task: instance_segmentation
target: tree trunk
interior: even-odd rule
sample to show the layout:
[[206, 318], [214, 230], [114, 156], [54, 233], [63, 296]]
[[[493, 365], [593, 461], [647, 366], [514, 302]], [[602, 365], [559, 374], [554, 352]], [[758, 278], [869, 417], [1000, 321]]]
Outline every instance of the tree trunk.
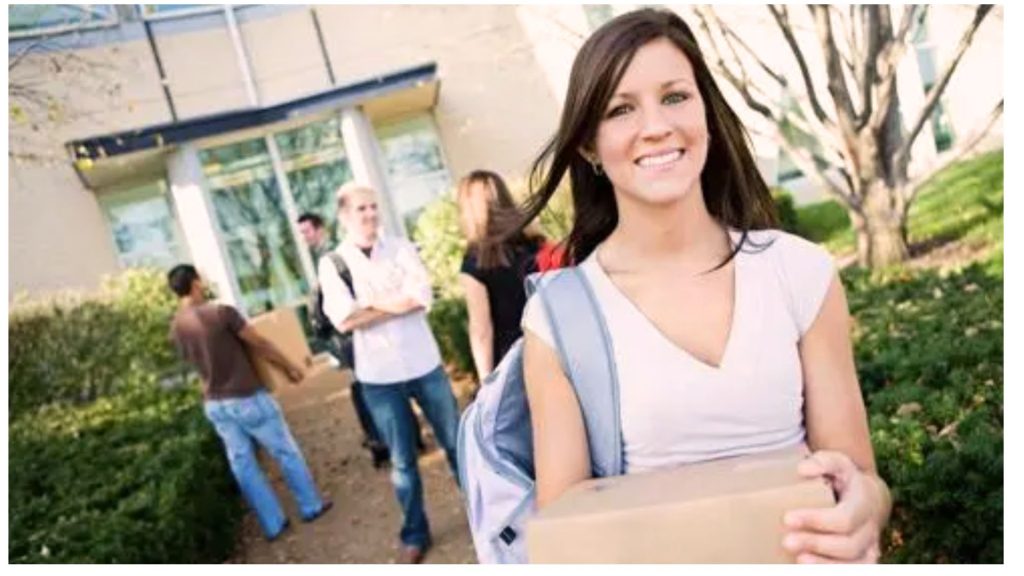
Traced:
[[895, 200], [895, 196], [900, 191], [887, 185], [883, 179], [879, 178], [866, 186], [867, 191], [862, 208], [862, 218], [854, 218], [854, 228], [857, 236], [858, 262], [861, 266], [876, 268], [897, 264], [908, 258], [909, 251], [904, 235], [905, 215], [903, 210]]

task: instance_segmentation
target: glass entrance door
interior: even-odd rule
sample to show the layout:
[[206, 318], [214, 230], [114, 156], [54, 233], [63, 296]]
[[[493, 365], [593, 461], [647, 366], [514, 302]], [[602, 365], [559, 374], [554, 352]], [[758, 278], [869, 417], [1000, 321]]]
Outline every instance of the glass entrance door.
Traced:
[[208, 183], [221, 237], [226, 247], [232, 270], [236, 277], [241, 294], [242, 305], [248, 315], [254, 315], [273, 308], [301, 304], [308, 289], [275, 176], [265, 139], [258, 138], [201, 151], [200, 158]]
[[342, 140], [339, 121], [336, 117], [328, 120], [309, 124], [276, 134], [274, 138], [280, 153], [284, 170], [287, 175], [288, 183], [299, 212], [309, 212], [319, 215], [324, 221], [333, 244], [340, 240], [340, 232], [337, 217], [336, 192], [344, 184], [353, 178]]

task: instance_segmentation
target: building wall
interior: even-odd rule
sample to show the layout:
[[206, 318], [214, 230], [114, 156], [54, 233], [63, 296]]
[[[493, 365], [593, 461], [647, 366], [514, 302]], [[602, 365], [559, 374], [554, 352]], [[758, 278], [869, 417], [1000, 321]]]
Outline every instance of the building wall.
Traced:
[[11, 167], [8, 180], [11, 193], [9, 199], [9, 264], [8, 289], [11, 299], [20, 291], [38, 292], [59, 289], [86, 289], [95, 287], [104, 274], [115, 272], [118, 268], [112, 239], [93, 193], [83, 188], [71, 167], [65, 164], [53, 164], [44, 168], [36, 166], [24, 169]]
[[335, 6], [319, 7], [327, 48], [340, 84], [370, 77], [381, 72], [430, 61], [438, 62], [440, 82], [439, 100], [434, 115], [452, 175], [456, 179], [472, 169], [486, 167], [510, 175], [524, 172], [557, 122], [557, 104], [512, 6]]
[[[981, 128], [987, 121], [992, 109], [1004, 97], [1003, 78], [1004, 71], [1003, 54], [1004, 15], [1002, 6], [996, 5], [975, 34], [974, 41], [965, 54], [947, 88], [942, 100], [950, 117], [956, 138], [966, 138], [977, 128]], [[930, 9], [931, 38], [937, 53], [937, 59], [941, 67], [949, 60], [975, 10], [975, 6], [953, 5], [932, 5]], [[985, 147], [1002, 146], [1003, 124], [1000, 119], [995, 125]]]
[[265, 105], [274, 104], [331, 88], [327, 70], [317, 38], [310, 7], [292, 9], [270, 16], [245, 10], [239, 11], [240, 32], [247, 51], [260, 104]]
[[[68, 288], [95, 288], [103, 275], [118, 271], [114, 245], [94, 192], [86, 189], [78, 178], [63, 146], [69, 140], [168, 121], [170, 117], [145, 38], [133, 39], [117, 30], [105, 31], [106, 44], [67, 52], [39, 52], [28, 55], [10, 73], [10, 83], [40, 87], [44, 94], [38, 106], [26, 105], [21, 113], [12, 114], [9, 126], [10, 165], [9, 184], [10, 260], [9, 295], [25, 290], [34, 292]], [[75, 46], [72, 40], [64, 40], [70, 46]]]

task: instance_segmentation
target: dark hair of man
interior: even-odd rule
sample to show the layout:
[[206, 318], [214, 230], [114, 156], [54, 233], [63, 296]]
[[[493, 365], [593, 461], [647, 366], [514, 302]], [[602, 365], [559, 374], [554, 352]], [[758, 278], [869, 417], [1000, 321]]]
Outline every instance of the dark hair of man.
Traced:
[[298, 217], [297, 222], [301, 224], [309, 222], [315, 229], [320, 229], [324, 227], [325, 223], [322, 217], [314, 213], [309, 212], [305, 212]]
[[184, 297], [190, 294], [194, 281], [200, 277], [195, 267], [189, 264], [179, 264], [169, 271], [167, 277], [168, 284], [171, 290], [179, 297]]

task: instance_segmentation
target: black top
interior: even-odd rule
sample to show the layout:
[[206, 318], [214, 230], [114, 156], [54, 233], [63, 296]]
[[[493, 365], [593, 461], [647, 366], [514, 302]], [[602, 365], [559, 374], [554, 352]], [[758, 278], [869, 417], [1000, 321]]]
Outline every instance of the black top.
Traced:
[[536, 255], [542, 244], [542, 239], [516, 246], [512, 249], [511, 265], [486, 269], [479, 269], [476, 256], [471, 249], [464, 256], [460, 271], [469, 275], [484, 285], [487, 291], [491, 320], [493, 328], [493, 361], [496, 366], [518, 338], [523, 334], [519, 323], [526, 303], [525, 280], [528, 275], [537, 271]]

